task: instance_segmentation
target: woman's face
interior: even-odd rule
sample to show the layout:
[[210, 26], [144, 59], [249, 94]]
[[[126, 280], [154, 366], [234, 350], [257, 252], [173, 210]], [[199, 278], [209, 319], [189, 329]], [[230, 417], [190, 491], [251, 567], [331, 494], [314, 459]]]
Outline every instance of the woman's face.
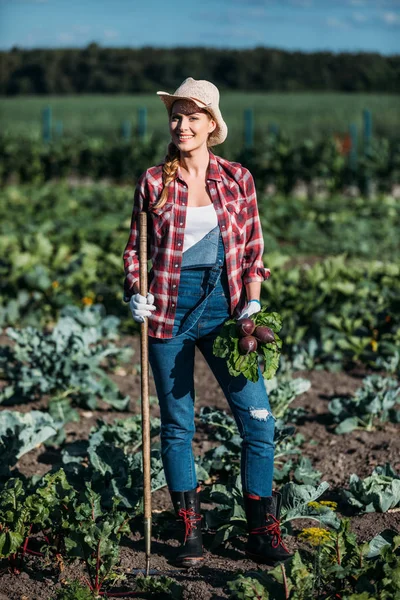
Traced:
[[190, 152], [206, 144], [210, 133], [216, 128], [216, 122], [211, 118], [209, 114], [202, 110], [193, 102], [189, 100], [177, 100], [173, 105], [169, 122], [170, 126], [170, 133], [174, 144], [183, 152]]

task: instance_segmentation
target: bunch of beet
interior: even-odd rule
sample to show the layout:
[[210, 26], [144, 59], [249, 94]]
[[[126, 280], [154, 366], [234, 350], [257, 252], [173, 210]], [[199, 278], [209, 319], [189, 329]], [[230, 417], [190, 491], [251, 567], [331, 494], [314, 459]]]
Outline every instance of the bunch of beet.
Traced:
[[256, 326], [252, 319], [248, 318], [245, 318], [238, 321], [237, 322], [238, 333], [240, 338], [238, 346], [241, 354], [245, 355], [258, 350], [258, 344], [272, 343], [276, 343], [274, 332], [268, 326]]

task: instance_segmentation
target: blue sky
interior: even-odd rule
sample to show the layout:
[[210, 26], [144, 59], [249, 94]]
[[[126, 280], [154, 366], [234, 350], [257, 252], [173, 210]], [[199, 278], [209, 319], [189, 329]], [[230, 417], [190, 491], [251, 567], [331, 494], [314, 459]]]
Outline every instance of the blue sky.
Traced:
[[400, 0], [169, 0], [0, 0], [0, 49], [9, 49], [14, 46], [26, 48], [49, 47], [83, 47], [93, 41], [105, 47], [140, 47], [148, 45], [159, 47], [198, 46], [233, 48], [251, 48], [262, 46], [305, 51], [324, 50], [337, 51], [375, 51], [385, 54], [400, 54]]

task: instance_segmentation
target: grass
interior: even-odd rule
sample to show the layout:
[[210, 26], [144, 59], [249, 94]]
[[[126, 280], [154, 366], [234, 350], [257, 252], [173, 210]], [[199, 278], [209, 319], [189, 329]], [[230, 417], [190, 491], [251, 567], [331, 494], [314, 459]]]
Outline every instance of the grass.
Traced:
[[[243, 142], [243, 112], [245, 108], [253, 108], [255, 117], [255, 137], [260, 136], [267, 131], [269, 124], [276, 124], [292, 138], [311, 137], [315, 139], [335, 133], [347, 132], [349, 123], [356, 123], [360, 132], [362, 128], [362, 110], [369, 109], [372, 113], [374, 135], [391, 137], [398, 124], [399, 96], [384, 94], [306, 93], [258, 93], [228, 92], [221, 95], [221, 110], [230, 132], [230, 141]], [[121, 122], [126, 119], [131, 121], [133, 133], [137, 123], [138, 107], [146, 106], [148, 111], [148, 131], [168, 139], [166, 111], [159, 98], [154, 94], [132, 96], [120, 95], [17, 97], [0, 99], [0, 130], [15, 134], [41, 136], [41, 111], [47, 105], [51, 105], [53, 114], [53, 123], [62, 119], [64, 134], [117, 135]]]

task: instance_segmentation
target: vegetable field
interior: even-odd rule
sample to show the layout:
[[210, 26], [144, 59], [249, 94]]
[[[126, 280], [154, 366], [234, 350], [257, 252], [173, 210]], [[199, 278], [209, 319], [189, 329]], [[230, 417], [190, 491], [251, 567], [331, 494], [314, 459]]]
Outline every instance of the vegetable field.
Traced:
[[[243, 112], [246, 108], [254, 108], [256, 131], [259, 136], [265, 134], [269, 124], [276, 124], [294, 139], [301, 137], [320, 138], [347, 130], [349, 123], [355, 122], [358, 127], [362, 128], [362, 111], [367, 108], [372, 112], [374, 121], [374, 133], [380, 137], [394, 137], [398, 119], [398, 94], [359, 94], [305, 92], [285, 94], [276, 93], [234, 92], [221, 92], [221, 111], [230, 127], [229, 139], [242, 142]], [[30, 134], [37, 137], [41, 135], [41, 116], [43, 108], [48, 105], [52, 107], [54, 122], [63, 121], [63, 134], [70, 135], [87, 134], [93, 136], [111, 136], [117, 134], [123, 120], [130, 120], [134, 132], [140, 107], [147, 107], [148, 119], [152, 131], [167, 136], [167, 123], [165, 107], [154, 93], [131, 95], [90, 95], [0, 98], [0, 128], [2, 132], [26, 136]]]
[[[276, 421], [275, 487], [283, 494], [282, 528], [293, 559], [274, 568], [259, 567], [244, 556], [245, 524], [239, 476], [240, 438], [226, 402], [202, 357], [198, 354], [195, 373], [197, 430], [194, 444], [204, 510], [205, 563], [200, 569], [181, 571], [170, 564], [178, 541], [160, 457], [158, 407], [151, 379], [151, 412], [153, 513], [152, 574], [147, 578], [138, 573], [145, 565], [142, 518], [139, 335], [122, 298], [122, 252], [128, 236], [133, 194], [132, 186], [102, 183], [34, 182], [4, 186], [0, 195], [0, 600], [88, 600], [92, 598], [164, 598], [190, 600], [250, 599], [259, 600], [395, 600], [400, 598], [400, 243], [400, 204], [389, 192], [360, 196], [324, 193], [268, 194], [264, 182], [259, 187], [259, 205], [265, 240], [265, 263], [272, 271], [262, 290], [263, 306], [276, 316], [280, 355], [277, 374], [265, 381]], [[243, 354], [253, 374], [257, 357]], [[220, 350], [229, 352], [232, 341], [226, 340]], [[260, 319], [261, 330], [270, 323]]]

